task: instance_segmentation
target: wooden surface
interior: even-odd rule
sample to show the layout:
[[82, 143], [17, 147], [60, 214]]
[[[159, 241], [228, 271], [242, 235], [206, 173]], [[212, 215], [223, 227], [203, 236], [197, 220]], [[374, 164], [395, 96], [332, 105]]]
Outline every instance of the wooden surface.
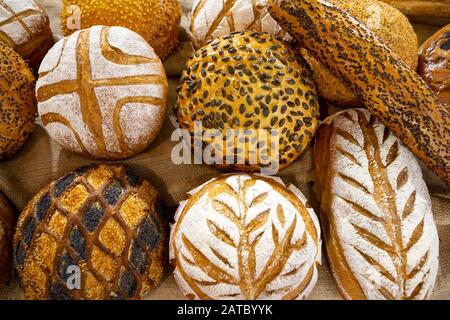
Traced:
[[[176, 210], [178, 203], [185, 198], [186, 192], [221, 173], [205, 165], [174, 165], [171, 160], [172, 149], [178, 142], [171, 142], [171, 135], [174, 129], [174, 117], [172, 109], [176, 98], [175, 89], [178, 84], [180, 69], [184, 63], [189, 47], [189, 43], [183, 43], [179, 51], [170, 57], [165, 64], [167, 73], [172, 76], [170, 80], [170, 109], [168, 118], [160, 135], [144, 153], [126, 161], [151, 180], [161, 192], [172, 213]], [[0, 163], [0, 186], [20, 210], [42, 188], [53, 180], [74, 169], [93, 162], [90, 160], [63, 150], [55, 143], [50, 140], [42, 127], [38, 126], [30, 140], [22, 151], [12, 160]], [[438, 299], [450, 299], [450, 216], [448, 212], [450, 205], [450, 191], [426, 168], [424, 174], [428, 183], [433, 202], [433, 210], [438, 227], [441, 242], [440, 255], [440, 268], [433, 298]], [[317, 212], [319, 205], [314, 181], [315, 176], [310, 149], [291, 166], [278, 174], [284, 181], [295, 184], [309, 199]], [[341, 299], [330, 274], [325, 258], [319, 272], [319, 281], [310, 299]], [[152, 291], [146, 299], [183, 299], [171, 275], [167, 275], [160, 287]], [[60, 19], [60, 0], [41, 0], [48, 11], [56, 40], [61, 38]], [[421, 43], [437, 30], [437, 26], [416, 24], [415, 29], [418, 34]], [[0, 298], [21, 298], [21, 292], [14, 283], [0, 291]], [[185, 10], [189, 9], [191, 0], [181, 2]], [[322, 117], [331, 111], [323, 108]], [[185, 32], [182, 32], [181, 39], [186, 40]]]

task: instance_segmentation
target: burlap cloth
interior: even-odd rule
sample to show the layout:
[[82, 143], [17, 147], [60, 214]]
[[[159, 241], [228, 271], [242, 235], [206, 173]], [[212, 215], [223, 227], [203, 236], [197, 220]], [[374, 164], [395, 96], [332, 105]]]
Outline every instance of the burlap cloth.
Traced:
[[[37, 126], [32, 137], [23, 150], [12, 160], [0, 163], [0, 187], [20, 210], [42, 188], [56, 178], [93, 161], [63, 150], [49, 139], [45, 131], [41, 126]], [[172, 148], [177, 142], [171, 142], [171, 135], [174, 130], [172, 109], [165, 125], [157, 139], [144, 153], [126, 161], [151, 180], [161, 192], [168, 206], [174, 213], [179, 201], [184, 199], [187, 192], [221, 173], [205, 165], [174, 165], [170, 157]], [[433, 202], [433, 210], [440, 238], [440, 266], [433, 299], [450, 299], [450, 212], [450, 190], [432, 173], [424, 167], [424, 173]], [[309, 150], [291, 166], [279, 174], [286, 182], [292, 183], [299, 187], [310, 200], [316, 211], [319, 205], [314, 183], [315, 177], [311, 152]], [[170, 107], [172, 108], [176, 98], [175, 89], [178, 84], [179, 74], [190, 46], [184, 41], [178, 51], [165, 62], [166, 70], [170, 77]], [[318, 283], [309, 299], [341, 299], [334, 283], [324, 258]], [[171, 275], [167, 275], [159, 287], [152, 291], [146, 299], [182, 299], [183, 297]], [[60, 0], [41, 0], [46, 8], [51, 18], [52, 28], [57, 39], [61, 38], [60, 23]], [[0, 299], [17, 299], [22, 297], [20, 289], [14, 283], [0, 291]], [[421, 43], [437, 30], [436, 26], [415, 24]], [[193, 0], [182, 0], [183, 10], [189, 13]], [[325, 108], [323, 115], [335, 111]], [[188, 40], [182, 30], [181, 40]], [[186, 26], [186, 16], [182, 23]]]

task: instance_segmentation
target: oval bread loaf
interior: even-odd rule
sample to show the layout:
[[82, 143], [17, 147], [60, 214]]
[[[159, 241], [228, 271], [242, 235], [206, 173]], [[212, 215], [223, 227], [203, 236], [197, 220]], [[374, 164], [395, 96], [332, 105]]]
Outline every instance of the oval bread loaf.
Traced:
[[422, 79], [402, 61], [398, 60], [395, 54], [367, 28], [347, 13], [326, 0], [307, 0], [301, 1], [269, 0], [269, 9], [275, 19], [321, 62], [338, 75], [355, 91], [368, 110], [388, 127], [421, 159], [450, 186], [450, 113]]
[[430, 297], [434, 286], [438, 268], [439, 240], [431, 209], [431, 201], [418, 162], [412, 153], [385, 127], [364, 109], [352, 109], [337, 114], [328, 118], [321, 126], [318, 136], [315, 151], [315, 163], [319, 178], [319, 188], [322, 194], [321, 221], [323, 225], [328, 259], [338, 287], [346, 299], [425, 299]]

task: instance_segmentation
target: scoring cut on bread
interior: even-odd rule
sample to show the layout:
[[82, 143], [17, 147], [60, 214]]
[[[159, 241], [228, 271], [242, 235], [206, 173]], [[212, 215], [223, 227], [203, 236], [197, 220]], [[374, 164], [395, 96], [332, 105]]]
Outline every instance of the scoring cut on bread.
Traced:
[[436, 226], [434, 222], [430, 197], [417, 159], [388, 129], [365, 109], [351, 109], [329, 117], [321, 126], [317, 138], [314, 155], [322, 201], [321, 210], [321, 218], [329, 263], [336, 282], [345, 299], [427, 299], [431, 296], [435, 282], [438, 268], [439, 242]]

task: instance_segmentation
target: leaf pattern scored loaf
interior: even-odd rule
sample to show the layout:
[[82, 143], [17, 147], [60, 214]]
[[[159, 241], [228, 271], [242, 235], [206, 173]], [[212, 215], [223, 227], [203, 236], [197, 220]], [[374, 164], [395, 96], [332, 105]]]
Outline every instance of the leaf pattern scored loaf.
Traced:
[[239, 174], [214, 179], [190, 192], [190, 198], [186, 201], [182, 202], [176, 214], [176, 224], [172, 226], [172, 232], [170, 249], [171, 259], [176, 264], [175, 277], [180, 287], [187, 297], [193, 299], [302, 299], [310, 293], [316, 283], [318, 275], [317, 266], [320, 262], [320, 229], [317, 218], [304, 197], [295, 187], [291, 186], [287, 189], [280, 179], [265, 178], [247, 174]]
[[315, 159], [322, 196], [321, 219], [323, 225], [328, 258], [336, 281], [344, 297], [348, 299], [424, 299], [429, 298], [432, 292], [437, 274], [439, 241], [433, 217], [430, 198], [417, 159], [390, 131], [364, 109], [353, 109], [338, 114], [329, 118], [322, 124], [316, 144]]

